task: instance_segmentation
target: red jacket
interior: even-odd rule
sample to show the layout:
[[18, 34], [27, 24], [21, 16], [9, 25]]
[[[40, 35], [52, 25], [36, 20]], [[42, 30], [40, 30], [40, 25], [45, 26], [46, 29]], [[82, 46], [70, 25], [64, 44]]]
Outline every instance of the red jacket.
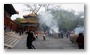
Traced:
[[79, 44], [84, 45], [84, 37], [78, 36], [77, 40], [75, 41]]

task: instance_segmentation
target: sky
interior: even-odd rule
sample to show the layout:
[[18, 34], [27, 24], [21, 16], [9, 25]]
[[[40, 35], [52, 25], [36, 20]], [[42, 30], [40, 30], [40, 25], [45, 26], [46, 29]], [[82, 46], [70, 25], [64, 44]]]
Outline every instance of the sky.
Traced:
[[76, 11], [76, 12], [83, 11], [84, 13], [84, 4], [62, 4], [61, 7], [62, 8], [66, 10], [68, 10], [72, 9]]
[[[27, 11], [24, 10], [29, 9], [23, 4], [12, 4], [15, 9], [15, 10], [19, 12], [19, 14], [15, 14], [11, 16], [11, 19], [14, 20], [18, 17], [23, 18], [23, 15], [31, 13]], [[55, 5], [60, 5], [61, 9], [70, 10], [75, 10], [76, 14], [77, 13], [81, 11], [84, 12], [84, 4], [53, 4], [53, 8]], [[41, 8], [38, 13], [45, 11], [44, 7], [41, 7]]]

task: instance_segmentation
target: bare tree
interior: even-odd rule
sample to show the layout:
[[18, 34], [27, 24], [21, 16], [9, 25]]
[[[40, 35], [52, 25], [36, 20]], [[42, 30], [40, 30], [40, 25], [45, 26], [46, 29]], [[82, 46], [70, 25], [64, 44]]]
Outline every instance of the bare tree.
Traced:
[[38, 4], [26, 4], [24, 5], [30, 9], [24, 10], [27, 11], [34, 12], [35, 15], [37, 15], [37, 14], [40, 9], [42, 5]]
[[27, 11], [34, 12], [35, 15], [36, 13], [36, 16], [42, 6], [43, 7], [45, 8], [45, 11], [47, 11], [51, 9], [59, 10], [60, 8], [60, 4], [55, 4], [57, 5], [53, 4], [23, 4], [28, 8], [30, 8], [24, 11]]

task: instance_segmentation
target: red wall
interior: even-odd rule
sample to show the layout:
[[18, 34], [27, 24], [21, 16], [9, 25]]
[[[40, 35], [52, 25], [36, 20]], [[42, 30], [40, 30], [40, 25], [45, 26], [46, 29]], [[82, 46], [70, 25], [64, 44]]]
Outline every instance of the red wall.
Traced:
[[[18, 26], [16, 23], [6, 16], [5, 12], [4, 15], [4, 25], [6, 25], [6, 27], [11, 29], [12, 30], [16, 30]], [[11, 26], [11, 27], [10, 28], [10, 26]]]

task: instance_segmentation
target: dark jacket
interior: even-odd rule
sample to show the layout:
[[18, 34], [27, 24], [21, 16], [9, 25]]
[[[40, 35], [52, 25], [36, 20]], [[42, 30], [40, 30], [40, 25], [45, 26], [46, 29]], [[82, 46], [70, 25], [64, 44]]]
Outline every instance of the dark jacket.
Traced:
[[78, 36], [77, 40], [75, 41], [79, 44], [77, 45], [84, 45], [84, 37], [82, 36]]
[[27, 47], [32, 45], [33, 40], [34, 36], [33, 33], [29, 32], [27, 32], [28, 36], [27, 37]]

